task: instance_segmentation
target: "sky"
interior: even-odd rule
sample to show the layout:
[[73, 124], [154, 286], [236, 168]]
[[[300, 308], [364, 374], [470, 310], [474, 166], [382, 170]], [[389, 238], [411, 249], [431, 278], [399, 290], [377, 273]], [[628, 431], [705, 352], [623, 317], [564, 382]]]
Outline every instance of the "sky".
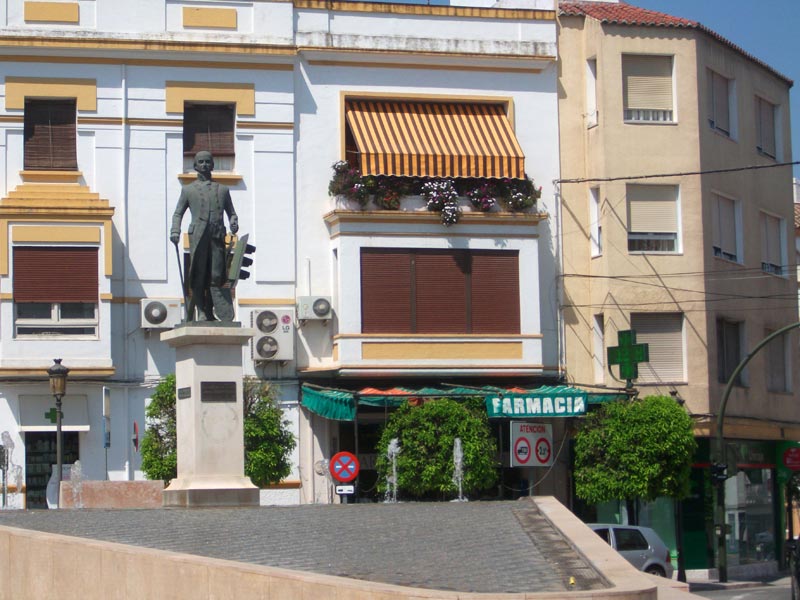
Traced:
[[[792, 160], [800, 160], [800, 84], [800, 0], [625, 0], [630, 4], [697, 21], [740, 47], [796, 83], [790, 90], [790, 106], [792, 129]], [[794, 167], [794, 176], [800, 178], [800, 164]]]

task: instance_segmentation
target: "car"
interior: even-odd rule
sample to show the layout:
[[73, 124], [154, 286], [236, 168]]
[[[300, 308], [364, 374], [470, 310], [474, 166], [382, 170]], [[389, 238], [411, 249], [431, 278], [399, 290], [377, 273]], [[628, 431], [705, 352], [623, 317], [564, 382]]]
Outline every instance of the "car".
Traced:
[[674, 569], [672, 565], [670, 551], [655, 531], [651, 528], [638, 526], [613, 524], [586, 524], [634, 566], [640, 570], [653, 575], [672, 578]]

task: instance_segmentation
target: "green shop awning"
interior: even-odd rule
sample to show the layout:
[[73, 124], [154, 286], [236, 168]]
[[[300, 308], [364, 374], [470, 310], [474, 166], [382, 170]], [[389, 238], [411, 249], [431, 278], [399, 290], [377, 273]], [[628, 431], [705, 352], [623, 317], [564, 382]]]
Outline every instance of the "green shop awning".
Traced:
[[397, 387], [384, 390], [365, 388], [355, 391], [327, 388], [303, 384], [301, 404], [313, 413], [331, 420], [354, 421], [359, 405], [379, 407], [396, 408], [412, 398], [416, 399], [449, 397], [453, 398], [484, 397], [488, 416], [492, 418], [553, 417], [570, 417], [585, 414], [587, 405], [607, 402], [626, 396], [622, 394], [596, 394], [570, 386], [544, 386], [529, 390], [522, 388], [501, 388], [490, 386], [481, 387], [413, 388]]

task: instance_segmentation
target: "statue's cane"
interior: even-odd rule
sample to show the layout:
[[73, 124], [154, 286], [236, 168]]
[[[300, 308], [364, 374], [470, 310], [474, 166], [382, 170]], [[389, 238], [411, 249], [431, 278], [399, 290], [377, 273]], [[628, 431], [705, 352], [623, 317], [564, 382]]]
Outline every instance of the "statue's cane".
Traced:
[[182, 265], [181, 257], [178, 245], [178, 242], [173, 242], [175, 248], [179, 271], [181, 283], [181, 287], [183, 292], [184, 303], [185, 317], [184, 321], [188, 323], [190, 321], [189, 314], [189, 303], [188, 298], [186, 294], [186, 289], [183, 272]]

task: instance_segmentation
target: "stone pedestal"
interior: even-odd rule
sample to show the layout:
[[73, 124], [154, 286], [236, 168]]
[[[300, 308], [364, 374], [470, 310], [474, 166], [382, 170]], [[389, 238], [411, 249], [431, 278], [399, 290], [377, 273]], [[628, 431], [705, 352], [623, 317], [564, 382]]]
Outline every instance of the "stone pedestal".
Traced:
[[244, 473], [242, 362], [242, 347], [253, 336], [254, 330], [239, 327], [195, 325], [190, 324], [163, 333], [160, 338], [176, 350], [176, 364], [177, 476], [164, 491], [163, 504], [168, 507], [234, 506], [257, 506], [259, 502], [259, 490]]

